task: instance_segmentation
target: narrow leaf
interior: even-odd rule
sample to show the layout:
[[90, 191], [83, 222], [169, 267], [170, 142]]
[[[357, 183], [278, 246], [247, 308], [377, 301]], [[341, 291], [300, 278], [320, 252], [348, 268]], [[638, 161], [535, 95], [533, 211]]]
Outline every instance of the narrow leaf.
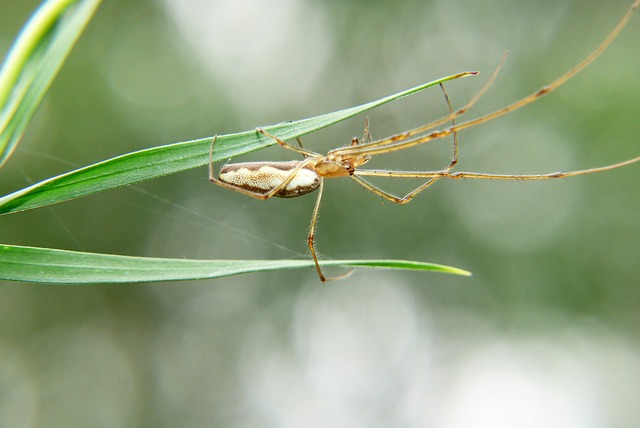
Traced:
[[[254, 272], [301, 268], [313, 268], [314, 264], [311, 260], [279, 260], [275, 261], [261, 260], [199, 260], [134, 257], [19, 246], [0, 245], [0, 280], [5, 280], [53, 284], [106, 284], [208, 279]], [[353, 266], [377, 268], [431, 271], [470, 276], [468, 271], [448, 266], [411, 261], [391, 260], [339, 260], [322, 262], [322, 266]]]
[[0, 72], [0, 167], [5, 163], [15, 148], [42, 99], [73, 46], [98, 7], [100, 0], [48, 0], [38, 9], [24, 27], [8, 54]]

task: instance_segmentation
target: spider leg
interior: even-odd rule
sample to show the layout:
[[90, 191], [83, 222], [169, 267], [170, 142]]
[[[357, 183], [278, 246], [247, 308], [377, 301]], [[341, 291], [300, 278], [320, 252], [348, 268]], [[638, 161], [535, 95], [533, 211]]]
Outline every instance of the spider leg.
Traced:
[[[438, 179], [443, 177], [445, 175], [433, 176], [426, 182], [402, 197], [397, 196], [378, 187], [358, 176], [358, 172], [363, 170], [356, 170], [355, 174], [350, 177], [367, 189], [389, 201], [399, 204], [403, 204], [407, 203], [413, 199], [413, 197], [434, 183]], [[387, 176], [393, 176], [392, 174]]]
[[292, 146], [281, 139], [269, 133], [261, 128], [256, 128], [256, 132], [264, 135], [274, 140], [282, 147], [296, 152], [301, 154], [307, 158], [317, 158], [321, 157], [319, 154], [309, 150], [303, 148], [300, 140], [298, 138], [299, 147]]
[[368, 117], [365, 117], [364, 124], [363, 136], [362, 141], [363, 144], [367, 144], [371, 142], [372, 140], [372, 136], [369, 130], [369, 121]]
[[[508, 180], [524, 181], [535, 180], [560, 179], [576, 176], [603, 172], [612, 170], [640, 162], [640, 156], [613, 164], [597, 167], [579, 170], [564, 172], [557, 172], [541, 174], [500, 174], [459, 171], [461, 172], [443, 170], [439, 171], [402, 171], [363, 169], [357, 170], [353, 178], [366, 183], [360, 176], [372, 176], [402, 178], [422, 178], [475, 179]], [[414, 191], [409, 194], [416, 193]]]
[[445, 170], [451, 170], [458, 162], [458, 134], [455, 129], [456, 121], [453, 108], [449, 97], [443, 84], [441, 82], [439, 85], [443, 93], [445, 99], [447, 103], [448, 109], [450, 113], [452, 129], [454, 129], [453, 134], [453, 157], [449, 165]]
[[[304, 147], [300, 138], [298, 137], [297, 136], [296, 140], [298, 144], [299, 147], [303, 149], [304, 149]], [[307, 154], [302, 155], [306, 158], [309, 157]]]
[[[598, 167], [580, 170], [565, 172], [559, 172], [544, 174], [498, 174], [471, 172], [453, 172], [447, 169], [439, 171], [401, 171], [379, 170], [356, 170], [355, 174], [351, 176], [355, 181], [376, 194], [394, 203], [403, 204], [408, 202], [419, 193], [435, 182], [435, 180], [443, 178], [454, 179], [466, 179], [516, 180], [520, 181], [558, 179], [566, 178], [581, 175], [604, 172], [640, 162], [640, 156], [614, 164]], [[360, 176], [370, 176], [404, 178], [430, 178], [430, 180], [410, 192], [403, 197], [398, 197], [375, 186], [364, 179]]]
[[311, 220], [308, 237], [308, 246], [315, 264], [317, 272], [321, 281], [324, 282], [343, 279], [349, 276], [353, 273], [353, 270], [341, 275], [332, 277], [325, 277], [320, 266], [315, 248], [315, 233], [321, 201], [323, 193], [323, 182], [321, 182], [319, 189]]

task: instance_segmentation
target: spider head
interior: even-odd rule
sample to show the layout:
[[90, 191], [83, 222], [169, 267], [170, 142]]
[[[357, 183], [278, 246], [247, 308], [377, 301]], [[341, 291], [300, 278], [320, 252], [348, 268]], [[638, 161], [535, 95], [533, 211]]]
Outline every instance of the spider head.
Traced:
[[334, 166], [344, 171], [342, 175], [352, 175], [358, 167], [369, 161], [370, 157], [369, 155], [362, 155], [355, 153], [347, 153], [339, 149], [335, 150], [329, 151], [326, 157], [324, 158], [323, 163], [336, 165]]

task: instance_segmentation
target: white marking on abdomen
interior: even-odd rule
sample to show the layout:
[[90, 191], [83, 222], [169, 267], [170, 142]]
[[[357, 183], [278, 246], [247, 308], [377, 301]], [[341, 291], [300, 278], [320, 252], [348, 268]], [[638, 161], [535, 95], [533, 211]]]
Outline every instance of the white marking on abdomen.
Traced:
[[[223, 167], [219, 175], [219, 180], [239, 188], [259, 193], [265, 193], [279, 185], [288, 178], [294, 168], [298, 166], [300, 162], [294, 161], [289, 162], [250, 162], [246, 163], [230, 164]], [[298, 171], [291, 181], [282, 189], [275, 194], [275, 196], [286, 198], [300, 196], [314, 191], [319, 187], [321, 179], [317, 173], [311, 169], [305, 167]]]

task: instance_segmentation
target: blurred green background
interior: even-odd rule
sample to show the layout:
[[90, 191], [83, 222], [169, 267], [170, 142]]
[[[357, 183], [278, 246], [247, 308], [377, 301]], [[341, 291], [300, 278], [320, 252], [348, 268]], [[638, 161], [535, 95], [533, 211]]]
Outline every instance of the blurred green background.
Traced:
[[[313, 269], [241, 276], [211, 281], [137, 285], [73, 287], [2, 283], [0, 289], [0, 427], [54, 426], [153, 427], [247, 426], [634, 427], [640, 425], [640, 380], [639, 167], [634, 166], [602, 174], [549, 182], [441, 181], [404, 207], [385, 202], [348, 180], [328, 181], [316, 241], [323, 258], [397, 258], [449, 264], [473, 271], [473, 278], [407, 272], [358, 270], [348, 280], [321, 285]], [[104, 2], [66, 63], [13, 157], [1, 171], [0, 194], [5, 194], [54, 175], [134, 150], [312, 116], [366, 102], [460, 70], [480, 70], [481, 76], [448, 83], [447, 90], [456, 107], [471, 99], [508, 49], [509, 58], [498, 80], [468, 117], [492, 111], [546, 84], [588, 55], [623, 15], [630, 1], [432, 1], [206, 0], [113, 1]], [[209, 184], [206, 167], [59, 205], [0, 217], [2, 243], [141, 256], [231, 259], [307, 258], [306, 234], [315, 197], [261, 202]], [[509, 173], [542, 173], [603, 165], [638, 156], [640, 80], [640, 15], [599, 60], [557, 92], [520, 111], [460, 134], [460, 170]], [[447, 113], [440, 91], [434, 89], [369, 113], [374, 139], [404, 130]], [[447, 164], [452, 144], [443, 141], [371, 161], [373, 168], [438, 169]], [[39, 1], [0, 1], [0, 51], [3, 56]], [[305, 146], [322, 153], [362, 133], [362, 116], [306, 137]], [[242, 159], [291, 159], [291, 154], [275, 146]], [[416, 183], [388, 179], [383, 186], [400, 193]]]

